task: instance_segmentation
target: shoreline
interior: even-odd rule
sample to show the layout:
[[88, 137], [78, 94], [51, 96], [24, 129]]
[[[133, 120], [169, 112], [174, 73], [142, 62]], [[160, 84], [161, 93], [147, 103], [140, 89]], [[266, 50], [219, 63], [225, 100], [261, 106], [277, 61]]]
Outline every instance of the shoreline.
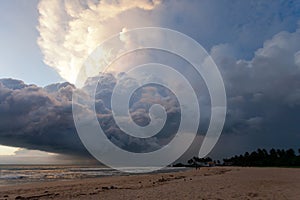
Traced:
[[8, 199], [140, 199], [213, 199], [298, 199], [300, 196], [300, 168], [268, 168], [246, 167], [204, 167], [197, 170], [193, 169], [177, 172], [171, 172], [152, 174], [138, 174], [95, 178], [91, 178], [76, 180], [63, 180], [35, 183], [27, 183], [0, 187], [0, 200]]
[[[88, 166], [39, 166], [34, 165], [29, 167], [22, 165], [14, 167], [10, 165], [6, 168], [0, 168], [0, 188], [7, 186], [14, 186], [26, 184], [47, 183], [51, 182], [64, 181], [69, 181], [84, 180], [102, 178], [106, 177], [123, 176], [134, 175], [166, 173], [176, 172], [189, 170], [191, 168], [183, 167], [168, 167], [151, 172], [143, 172], [143, 170], [149, 170], [149, 168], [137, 168], [133, 167], [128, 169], [132, 169], [132, 173], [128, 172], [119, 171], [108, 167]], [[1, 172], [3, 169], [4, 173], [2, 175]]]

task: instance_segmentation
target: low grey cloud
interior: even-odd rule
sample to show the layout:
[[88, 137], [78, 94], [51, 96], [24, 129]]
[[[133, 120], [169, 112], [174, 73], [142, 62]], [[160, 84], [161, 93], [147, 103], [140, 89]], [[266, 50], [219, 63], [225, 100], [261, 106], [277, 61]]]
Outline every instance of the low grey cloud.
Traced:
[[76, 131], [73, 124], [72, 111], [72, 91], [75, 87], [69, 83], [55, 84], [43, 88], [33, 85], [26, 85], [21, 81], [10, 79], [0, 79], [0, 119], [0, 137], [1, 144], [6, 145], [31, 149], [36, 149], [53, 152], [79, 153], [84, 152], [84, 150], [79, 139], [76, 135]]
[[[130, 105], [130, 111], [133, 121], [142, 126], [147, 125], [150, 121], [148, 113], [152, 104], [162, 104], [166, 109], [168, 117], [167, 125], [154, 137], [143, 139], [130, 136], [122, 132], [116, 124], [113, 118], [110, 105], [110, 98], [117, 79], [111, 74], [100, 74], [99, 76], [87, 79], [84, 89], [76, 89], [74, 85], [67, 83], [63, 83], [53, 84], [42, 88], [35, 85], [26, 85], [22, 81], [10, 79], [0, 79], [0, 144], [5, 145], [30, 149], [36, 149], [44, 151], [72, 155], [86, 156], [87, 152], [81, 142], [78, 136], [74, 125], [72, 111], [72, 94], [75, 89], [80, 90], [83, 94], [83, 99], [77, 106], [87, 110], [85, 103], [92, 100], [90, 89], [91, 85], [97, 85], [95, 97], [95, 106], [99, 123], [109, 139], [114, 143], [124, 149], [135, 152], [145, 152], [157, 149], [168, 142], [176, 131], [178, 125], [180, 109], [175, 97], [166, 89], [162, 87], [148, 85], [137, 90], [132, 97]], [[152, 94], [156, 94], [155, 98], [151, 98]], [[124, 84], [129, 82], [127, 79]], [[98, 144], [101, 145], [101, 140]]]

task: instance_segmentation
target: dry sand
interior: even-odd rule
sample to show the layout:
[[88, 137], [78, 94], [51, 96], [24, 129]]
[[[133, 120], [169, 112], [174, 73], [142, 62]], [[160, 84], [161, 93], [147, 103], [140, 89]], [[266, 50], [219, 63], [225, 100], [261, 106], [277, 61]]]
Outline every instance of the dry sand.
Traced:
[[137, 175], [78, 180], [74, 181], [61, 181], [42, 183], [26, 184], [14, 186], [6, 186], [0, 187], [0, 199], [108, 199], [129, 199], [168, 199], [172, 200], [191, 199], [264, 199], [277, 199], [300, 200], [300, 169], [286, 168], [251, 168], [229, 167], [214, 167], [212, 168], [202, 168], [199, 170], [192, 169], [184, 172], [180, 172], [159, 174]]

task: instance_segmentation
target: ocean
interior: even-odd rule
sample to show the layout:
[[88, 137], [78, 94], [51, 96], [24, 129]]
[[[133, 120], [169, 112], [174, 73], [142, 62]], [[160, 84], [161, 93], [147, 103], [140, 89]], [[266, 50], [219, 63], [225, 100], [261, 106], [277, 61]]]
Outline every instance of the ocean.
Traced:
[[[131, 175], [127, 173], [102, 166], [78, 166], [52, 165], [0, 165], [0, 186], [19, 184], [25, 183], [38, 182], [52, 181], [59, 180], [70, 180], [90, 178], [97, 178], [108, 176], [120, 176]], [[185, 170], [185, 168], [179, 168], [168, 167], [151, 173], [162, 173], [180, 171]], [[146, 168], [132, 168], [131, 171], [134, 172], [141, 172]]]

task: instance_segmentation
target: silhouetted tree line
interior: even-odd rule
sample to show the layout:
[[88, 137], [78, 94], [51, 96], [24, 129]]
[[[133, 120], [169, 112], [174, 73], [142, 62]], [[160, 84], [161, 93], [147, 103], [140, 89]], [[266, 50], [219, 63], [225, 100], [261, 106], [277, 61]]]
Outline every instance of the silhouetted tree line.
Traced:
[[177, 167], [196, 167], [196, 168], [204, 166], [226, 165], [229, 166], [276, 166], [280, 167], [280, 166], [284, 167], [291, 166], [291, 167], [295, 166], [300, 167], [300, 149], [298, 149], [298, 155], [296, 155], [295, 151], [292, 149], [285, 150], [281, 149], [271, 149], [269, 152], [265, 149], [258, 149], [252, 152], [251, 153], [247, 152], [243, 155], [236, 155], [230, 158], [224, 159], [222, 164], [219, 160], [216, 161], [209, 157], [205, 158], [201, 158], [195, 157], [192, 158], [187, 161], [187, 164], [178, 163], [172, 166]]
[[298, 149], [298, 155], [296, 155], [295, 151], [292, 149], [284, 150], [276, 149], [271, 149], [269, 152], [265, 149], [257, 149], [257, 151], [250, 152], [252, 153], [247, 152], [243, 155], [235, 156], [227, 159], [223, 159], [224, 163], [223, 162], [224, 165], [241, 166], [300, 166], [300, 149]]

